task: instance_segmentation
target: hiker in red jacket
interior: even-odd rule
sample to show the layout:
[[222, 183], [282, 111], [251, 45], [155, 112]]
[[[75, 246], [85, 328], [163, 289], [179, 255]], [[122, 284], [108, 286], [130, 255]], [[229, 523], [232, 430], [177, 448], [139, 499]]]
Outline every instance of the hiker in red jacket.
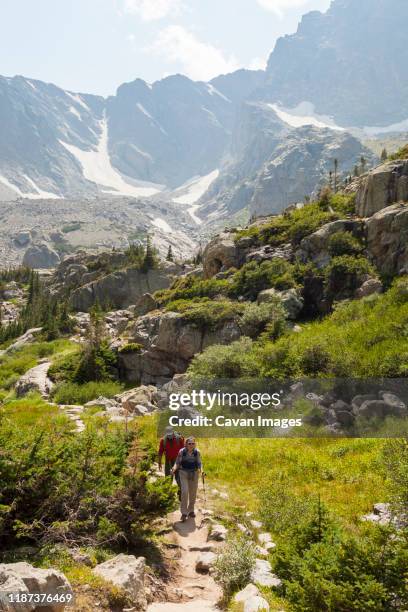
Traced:
[[[158, 456], [158, 461], [159, 469], [162, 470], [162, 460], [164, 454], [165, 462], [165, 476], [169, 476], [173, 479], [172, 469], [174, 465], [180, 450], [184, 447], [184, 438], [179, 434], [175, 432], [171, 426], [165, 428], [165, 435], [160, 440]], [[178, 474], [175, 475], [177, 484], [180, 488]]]

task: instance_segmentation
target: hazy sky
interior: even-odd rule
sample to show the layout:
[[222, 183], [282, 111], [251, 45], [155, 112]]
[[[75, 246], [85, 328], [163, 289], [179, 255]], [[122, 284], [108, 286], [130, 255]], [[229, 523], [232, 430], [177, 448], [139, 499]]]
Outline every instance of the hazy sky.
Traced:
[[311, 10], [327, 10], [331, 0], [2, 0], [0, 7], [0, 74], [7, 76], [18, 74], [51, 82], [70, 90], [107, 95], [113, 94], [119, 84], [139, 77], [151, 82], [169, 74], [180, 72], [194, 79], [205, 80], [240, 67], [264, 67], [268, 55], [278, 36], [295, 31], [301, 15]]

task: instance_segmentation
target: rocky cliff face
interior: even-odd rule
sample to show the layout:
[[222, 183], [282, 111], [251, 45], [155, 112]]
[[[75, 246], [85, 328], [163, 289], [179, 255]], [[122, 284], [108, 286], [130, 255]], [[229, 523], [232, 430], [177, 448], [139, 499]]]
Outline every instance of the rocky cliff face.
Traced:
[[408, 160], [397, 160], [381, 165], [371, 172], [360, 183], [357, 193], [356, 202], [358, 214], [363, 217], [368, 217], [381, 210], [391, 204], [396, 202], [408, 200]]
[[229, 139], [237, 107], [253, 88], [261, 82], [262, 71], [243, 71], [221, 77], [213, 83], [195, 82], [181, 75], [172, 76], [150, 85], [139, 79], [120, 86], [115, 96], [105, 99], [98, 96], [73, 93], [43, 82], [18, 76], [13, 78], [0, 77], [0, 128], [2, 135], [0, 147], [0, 200], [28, 197], [34, 199], [57, 197], [76, 197], [87, 194], [105, 194], [143, 196], [153, 195], [164, 186], [175, 188], [194, 176], [208, 174], [218, 166]]
[[141, 345], [141, 349], [137, 351], [120, 353], [120, 367], [125, 380], [145, 384], [166, 382], [178, 373], [184, 373], [194, 355], [201, 352], [209, 346], [216, 344], [229, 344], [238, 339], [242, 333], [236, 321], [234, 320], [224, 322], [215, 329], [200, 328], [193, 324], [185, 321], [182, 314], [174, 312], [160, 312], [156, 311], [138, 318], [130, 332], [130, 340]]
[[279, 39], [268, 61], [267, 78], [264, 94], [270, 101], [278, 101], [284, 106], [292, 108], [304, 101], [312, 103], [319, 114], [332, 116], [342, 126], [384, 126], [408, 119], [408, 54], [404, 25], [408, 19], [408, 4], [403, 0], [334, 0], [325, 14], [315, 11], [304, 16], [296, 33]]
[[224, 165], [218, 178], [204, 197], [205, 201], [201, 210], [203, 217], [217, 213], [219, 217], [226, 217], [246, 207], [251, 215], [257, 216], [278, 213], [291, 204], [303, 201], [305, 196], [315, 194], [321, 185], [327, 182], [330, 170], [333, 171], [335, 157], [339, 163], [338, 168], [339, 176], [350, 173], [363, 155], [369, 163], [374, 156], [358, 139], [346, 132], [310, 126], [294, 128], [284, 123], [278, 116], [270, 104], [250, 102], [243, 105], [231, 147], [231, 160]]

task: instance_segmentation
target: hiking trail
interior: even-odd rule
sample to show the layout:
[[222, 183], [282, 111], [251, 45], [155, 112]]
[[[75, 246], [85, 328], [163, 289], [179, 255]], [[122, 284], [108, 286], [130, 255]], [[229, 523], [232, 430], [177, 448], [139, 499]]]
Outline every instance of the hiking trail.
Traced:
[[221, 598], [222, 591], [208, 572], [204, 573], [196, 571], [196, 563], [204, 553], [215, 553], [222, 543], [209, 539], [210, 511], [205, 508], [201, 486], [197, 496], [196, 511], [196, 517], [187, 519], [184, 523], [180, 521], [180, 510], [167, 514], [166, 521], [168, 531], [164, 541], [164, 553], [166, 565], [170, 568], [170, 575], [166, 591], [166, 601], [159, 601], [151, 603], [147, 608], [147, 612], [220, 612], [216, 602]]

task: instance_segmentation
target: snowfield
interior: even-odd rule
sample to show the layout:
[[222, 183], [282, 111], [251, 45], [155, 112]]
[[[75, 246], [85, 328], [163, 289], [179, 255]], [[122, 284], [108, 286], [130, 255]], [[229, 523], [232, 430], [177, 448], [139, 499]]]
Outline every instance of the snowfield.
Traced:
[[[173, 202], [188, 205], [193, 205], [187, 210], [193, 220], [198, 225], [202, 224], [202, 220], [196, 215], [196, 211], [199, 209], [199, 205], [195, 203], [201, 198], [211, 185], [219, 176], [219, 170], [217, 169], [207, 175], [200, 177], [194, 177], [175, 190], [172, 197]], [[175, 197], [173, 196], [180, 192], [182, 195]]]
[[112, 166], [108, 151], [108, 128], [106, 118], [100, 122], [101, 134], [99, 142], [95, 150], [87, 151], [83, 150], [76, 146], [63, 141], [59, 141], [80, 164], [85, 178], [90, 181], [105, 188], [100, 191], [114, 195], [122, 195], [140, 197], [149, 197], [161, 191], [161, 186], [134, 180], [129, 178], [129, 182]]
[[0, 182], [7, 187], [16, 193], [21, 197], [31, 199], [60, 199], [61, 196], [54, 193], [44, 191], [39, 188], [28, 176], [23, 174], [23, 178], [35, 189], [35, 192], [22, 192], [18, 186], [12, 183], [5, 177], [0, 175]]

